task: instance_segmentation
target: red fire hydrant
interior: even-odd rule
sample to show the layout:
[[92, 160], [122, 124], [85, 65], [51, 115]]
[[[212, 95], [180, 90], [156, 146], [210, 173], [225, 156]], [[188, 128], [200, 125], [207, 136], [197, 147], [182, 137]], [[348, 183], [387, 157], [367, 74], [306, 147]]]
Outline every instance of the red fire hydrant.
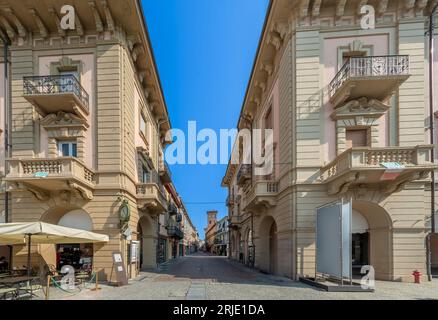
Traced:
[[415, 270], [412, 275], [414, 276], [414, 281], [416, 284], [420, 284], [421, 277], [421, 273], [417, 270]]

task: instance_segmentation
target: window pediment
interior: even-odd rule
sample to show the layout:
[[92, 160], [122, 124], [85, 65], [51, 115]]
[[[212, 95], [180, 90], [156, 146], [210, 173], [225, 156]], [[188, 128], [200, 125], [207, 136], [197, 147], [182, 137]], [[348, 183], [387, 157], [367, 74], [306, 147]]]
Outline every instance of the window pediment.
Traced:
[[368, 99], [364, 97], [360, 99], [354, 100], [348, 102], [343, 106], [336, 109], [331, 115], [331, 119], [336, 120], [354, 118], [359, 116], [363, 117], [376, 119], [382, 117], [390, 108], [390, 106], [379, 101], [375, 99]]
[[57, 129], [60, 127], [71, 127], [84, 129], [88, 128], [87, 122], [81, 118], [71, 113], [59, 112], [57, 114], [51, 113], [41, 120], [41, 124], [44, 128], [48, 130], [53, 129]]

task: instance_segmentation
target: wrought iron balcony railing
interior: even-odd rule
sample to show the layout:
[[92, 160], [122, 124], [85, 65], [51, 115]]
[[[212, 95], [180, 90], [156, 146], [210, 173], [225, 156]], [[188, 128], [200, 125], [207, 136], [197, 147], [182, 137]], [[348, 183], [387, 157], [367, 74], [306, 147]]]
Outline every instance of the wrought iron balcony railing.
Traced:
[[172, 237], [182, 239], [184, 238], [184, 233], [179, 226], [170, 226], [168, 227], [167, 228], [167, 232], [169, 237]]
[[409, 56], [405, 55], [398, 55], [394, 56], [382, 56], [360, 57], [355, 57], [349, 58], [334, 78], [329, 85], [329, 97], [333, 98], [341, 87], [350, 79], [360, 79], [390, 77], [409, 76], [410, 72], [409, 67]]
[[171, 202], [168, 206], [168, 212], [170, 216], [176, 215], [175, 216], [178, 214], [178, 209], [176, 205], [172, 203]]
[[64, 94], [68, 93], [73, 94], [77, 97], [83, 106], [88, 112], [89, 108], [89, 95], [81, 85], [78, 80], [76, 76], [72, 75], [51, 75], [49, 76], [32, 76], [23, 78], [23, 83], [24, 95], [29, 95], [33, 96], [40, 95], [51, 95]]
[[237, 184], [240, 185], [244, 185], [247, 180], [251, 179], [252, 167], [252, 165], [248, 164], [242, 164], [239, 169], [237, 175]]

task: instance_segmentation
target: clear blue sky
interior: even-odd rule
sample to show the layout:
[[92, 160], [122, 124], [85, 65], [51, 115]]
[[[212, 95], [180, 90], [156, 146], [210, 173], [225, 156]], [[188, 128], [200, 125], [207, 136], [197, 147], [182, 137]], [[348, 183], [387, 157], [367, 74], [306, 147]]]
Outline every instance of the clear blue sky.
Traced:
[[[187, 121], [197, 121], [197, 129], [210, 128], [219, 133], [219, 129], [231, 129], [236, 127], [238, 117], [240, 112], [268, 5], [269, 0], [143, 0], [143, 6], [155, 56], [171, 121], [173, 127], [187, 132]], [[227, 214], [225, 203], [227, 192], [220, 184], [226, 169], [226, 165], [173, 165], [171, 169], [174, 183], [186, 206], [199, 234], [203, 239], [207, 210], [219, 210], [219, 219]]]

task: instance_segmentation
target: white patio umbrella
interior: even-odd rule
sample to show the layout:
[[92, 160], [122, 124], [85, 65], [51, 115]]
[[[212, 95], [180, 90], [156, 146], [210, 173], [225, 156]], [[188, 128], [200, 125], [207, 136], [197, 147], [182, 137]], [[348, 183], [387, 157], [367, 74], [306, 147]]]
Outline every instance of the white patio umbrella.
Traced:
[[27, 267], [27, 275], [30, 276], [30, 268], [31, 244], [60, 244], [83, 243], [103, 243], [109, 241], [109, 237], [106, 235], [99, 234], [83, 230], [70, 228], [41, 222], [32, 222], [30, 223], [4, 223], [0, 224], [0, 245], [8, 245], [25, 244], [27, 239], [28, 248]]

